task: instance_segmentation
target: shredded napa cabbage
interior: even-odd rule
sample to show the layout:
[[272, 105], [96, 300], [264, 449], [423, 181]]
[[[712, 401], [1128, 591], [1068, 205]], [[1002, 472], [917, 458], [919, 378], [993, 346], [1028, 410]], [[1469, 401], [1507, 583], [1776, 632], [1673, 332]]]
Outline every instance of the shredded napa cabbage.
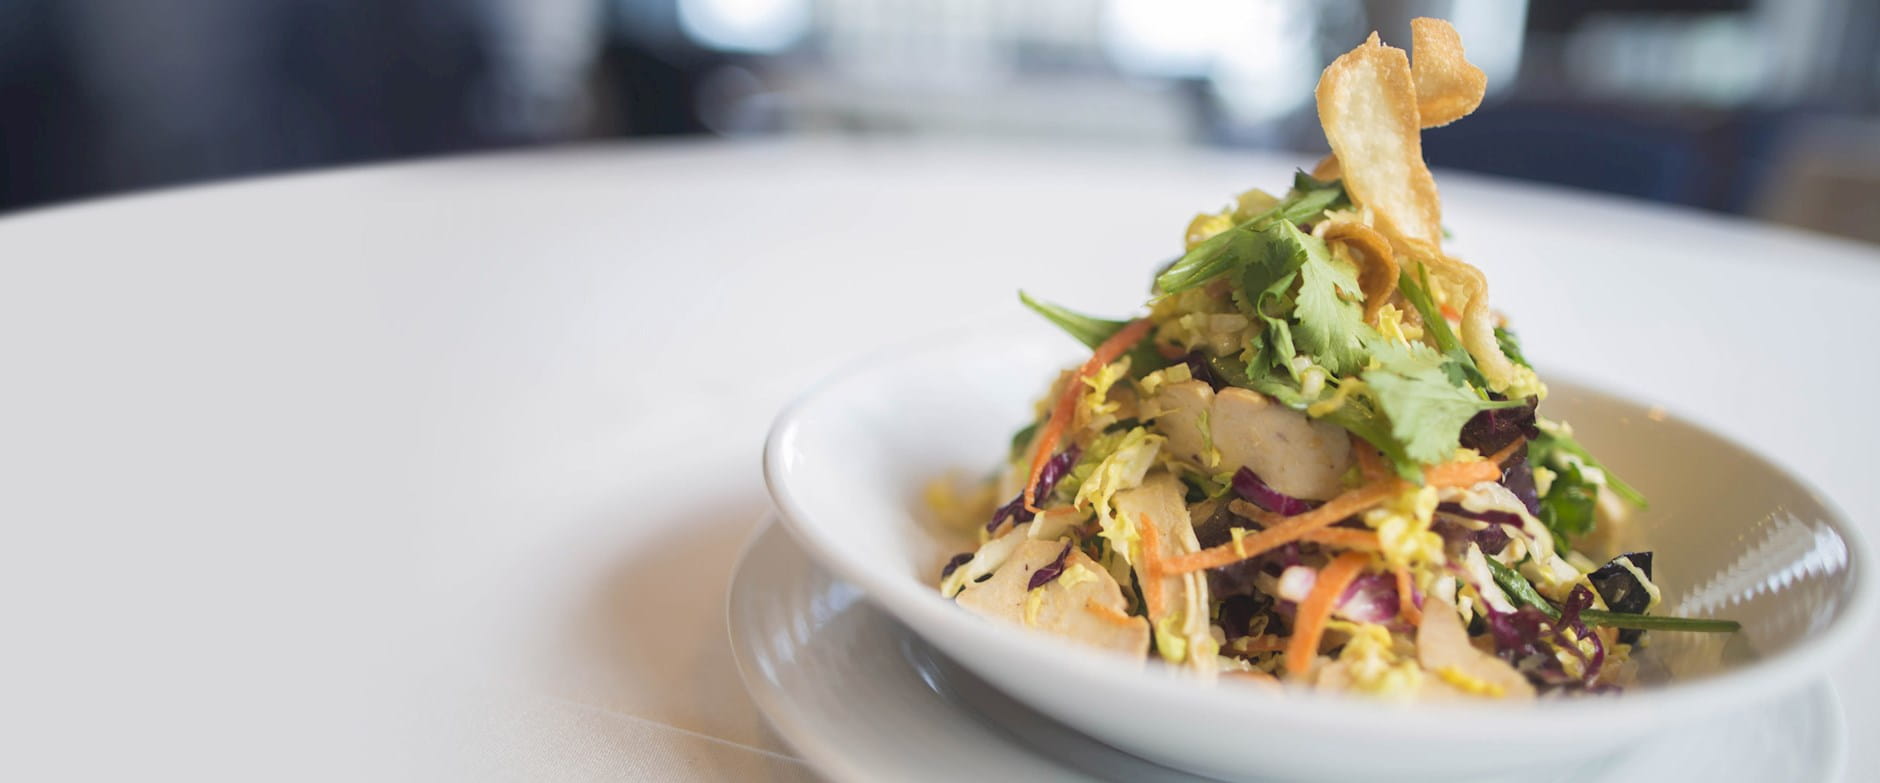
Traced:
[[1135, 427], [1125, 433], [1110, 454], [1101, 461], [1079, 487], [1073, 502], [1077, 507], [1095, 510], [1099, 524], [1099, 534], [1128, 562], [1134, 563], [1141, 536], [1134, 520], [1121, 519], [1115, 515], [1111, 500], [1117, 492], [1139, 486], [1148, 470], [1153, 466], [1165, 437], [1150, 433], [1145, 427]]

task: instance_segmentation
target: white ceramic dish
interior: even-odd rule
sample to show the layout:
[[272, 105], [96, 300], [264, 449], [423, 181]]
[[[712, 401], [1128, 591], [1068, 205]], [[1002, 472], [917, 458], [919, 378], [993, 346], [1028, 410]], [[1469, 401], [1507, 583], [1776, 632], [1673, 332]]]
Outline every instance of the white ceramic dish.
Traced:
[[[766, 524], [750, 537], [734, 572], [725, 607], [729, 636], [744, 684], [776, 729], [822, 774], [843, 782], [957, 783], [961, 781], [1104, 780], [1137, 783], [1202, 783], [1202, 778], [1125, 754], [1025, 707], [961, 668], [819, 566], [777, 525]], [[1685, 725], [1631, 751], [1538, 775], [1524, 774], [1502, 779], [1509, 783], [1618, 783], [1683, 780], [1829, 783], [1842, 779], [1846, 732], [1840, 708], [1826, 685], [1818, 683], [1800, 693], [1720, 719]]]
[[1271, 691], [1236, 683], [1203, 684], [1161, 667], [1073, 647], [1050, 637], [983, 620], [942, 599], [932, 587], [940, 563], [962, 546], [922, 523], [921, 488], [944, 472], [987, 470], [1053, 372], [1079, 358], [1073, 344], [1046, 328], [998, 324], [884, 353], [826, 381], [778, 417], [765, 451], [766, 478], [785, 525], [815, 558], [968, 669], [1050, 716], [1141, 757], [1215, 777], [1260, 773], [1304, 777], [1380, 775], [1433, 778], [1564, 764], [1607, 753], [1685, 723], [1719, 715], [1796, 690], [1852, 646], [1876, 609], [1873, 557], [1850, 523], [1807, 485], [1734, 443], [1643, 406], [1552, 378], [1554, 393], [1542, 410], [1574, 424], [1582, 440], [1654, 500], [1640, 528], [1659, 553], [1656, 575], [1669, 613], [1727, 616], [1745, 623], [1737, 638], [1656, 635], [1678, 683], [1615, 697], [1518, 706], [1495, 703], [1394, 707], [1338, 695]]

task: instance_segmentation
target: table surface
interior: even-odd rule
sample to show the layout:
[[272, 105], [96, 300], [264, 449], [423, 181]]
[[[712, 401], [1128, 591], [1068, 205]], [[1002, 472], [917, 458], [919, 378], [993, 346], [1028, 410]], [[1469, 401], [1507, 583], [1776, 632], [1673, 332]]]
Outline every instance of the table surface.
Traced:
[[[595, 147], [350, 169], [135, 196], [0, 219], [0, 517], [7, 529], [0, 583], [9, 629], [0, 687], [16, 740], [0, 765], [82, 777], [158, 771], [206, 779], [513, 778], [795, 779], [812, 777], [754, 711], [727, 650], [722, 604], [734, 553], [766, 506], [757, 461], [768, 420], [796, 392], [849, 357], [911, 337], [1014, 311], [1017, 287], [1096, 313], [1125, 313], [1140, 302], [1149, 268], [1175, 251], [1188, 217], [1251, 185], [1282, 185], [1297, 160], [1240, 154], [818, 141]], [[1871, 479], [1880, 416], [1866, 399], [1880, 384], [1871, 307], [1880, 297], [1880, 253], [1872, 247], [1629, 202], [1439, 172], [1449, 224], [1542, 365], [1677, 410], [1761, 450], [1810, 478], [1877, 536], [1880, 484]], [[1829, 673], [1856, 738], [1880, 734], [1880, 675], [1853, 661]], [[1854, 742], [1850, 779], [1880, 778], [1880, 746]]]

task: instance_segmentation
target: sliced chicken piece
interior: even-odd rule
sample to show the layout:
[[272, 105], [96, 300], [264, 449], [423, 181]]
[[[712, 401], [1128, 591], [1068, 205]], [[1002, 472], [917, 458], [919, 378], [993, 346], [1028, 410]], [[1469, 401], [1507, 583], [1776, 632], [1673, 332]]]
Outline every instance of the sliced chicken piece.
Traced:
[[1034, 591], [1028, 588], [1033, 572], [1054, 562], [1066, 545], [1060, 541], [1024, 541], [985, 582], [969, 583], [957, 598], [958, 604], [978, 614], [1038, 628], [1096, 648], [1111, 650], [1140, 657], [1148, 650], [1150, 629], [1148, 621], [1126, 613], [1127, 605], [1120, 587], [1103, 567], [1074, 547], [1066, 558], [1060, 576]]
[[1167, 439], [1165, 446], [1181, 458], [1211, 470], [1217, 470], [1219, 466], [1211, 464], [1207, 453], [1211, 432], [1206, 426], [1215, 400], [1215, 393], [1207, 383], [1193, 380], [1163, 386], [1152, 399], [1151, 409], [1154, 413], [1154, 428]]
[[1238, 388], [1226, 388], [1216, 394], [1210, 421], [1214, 448], [1219, 451], [1224, 469], [1249, 468], [1277, 491], [1293, 497], [1324, 500], [1334, 497], [1343, 489], [1342, 478], [1351, 465], [1350, 438], [1342, 428], [1322, 420], [1315, 420], [1255, 392]]
[[[1145, 553], [1134, 560], [1135, 572], [1144, 592], [1147, 613], [1157, 632], [1158, 647], [1169, 661], [1183, 663], [1210, 673], [1217, 666], [1216, 645], [1210, 632], [1208, 585], [1205, 573], [1166, 574]], [[1119, 517], [1139, 526], [1146, 515], [1154, 529], [1140, 531], [1145, 543], [1152, 536], [1161, 559], [1200, 550], [1188, 510], [1182, 483], [1171, 474], [1165, 471], [1150, 474], [1139, 487], [1117, 493], [1113, 501]]]
[[[1424, 606], [1416, 640], [1418, 661], [1430, 676], [1448, 687], [1433, 686], [1433, 690], [1444, 692], [1467, 692], [1487, 696], [1499, 692], [1501, 698], [1527, 700], [1535, 698], [1535, 689], [1527, 679], [1506, 662], [1471, 645], [1456, 608], [1436, 596], [1430, 596]], [[1484, 687], [1492, 692], [1482, 694]], [[1444, 677], [1446, 668], [1450, 676]]]

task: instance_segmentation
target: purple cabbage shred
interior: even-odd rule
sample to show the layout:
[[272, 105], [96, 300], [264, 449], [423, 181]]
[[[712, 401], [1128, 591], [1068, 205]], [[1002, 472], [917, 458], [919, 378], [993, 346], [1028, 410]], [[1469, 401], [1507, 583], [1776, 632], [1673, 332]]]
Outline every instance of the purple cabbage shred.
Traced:
[[970, 551], [956, 555], [945, 564], [941, 573], [941, 579], [945, 579], [962, 566], [971, 561], [974, 555]]
[[1521, 437], [1525, 437], [1531, 440], [1539, 435], [1536, 419], [1537, 397], [1528, 397], [1526, 406], [1483, 410], [1474, 415], [1462, 428], [1459, 437], [1462, 447], [1474, 449], [1484, 455], [1496, 453]]
[[1199, 351], [1191, 351], [1182, 358], [1182, 362], [1189, 368], [1190, 374], [1193, 378], [1204, 382], [1217, 391], [1223, 388], [1226, 384], [1220, 380], [1204, 356]]
[[1063, 548], [1054, 560], [1041, 567], [1032, 574], [1028, 582], [1028, 590], [1035, 590], [1046, 585], [1055, 580], [1061, 575], [1065, 567], [1065, 562], [1072, 549], [1071, 543], [1067, 540]]
[[1232, 481], [1233, 488], [1240, 497], [1267, 511], [1284, 516], [1299, 515], [1322, 505], [1321, 501], [1306, 500], [1297, 498], [1278, 492], [1251, 470], [1243, 465], [1234, 475]]
[[1348, 617], [1364, 622], [1384, 623], [1397, 617], [1400, 603], [1393, 578], [1384, 574], [1368, 573], [1358, 577], [1347, 587], [1337, 602], [1338, 609]]
[[[1081, 448], [1073, 444], [1047, 461], [1034, 488], [1034, 500], [1040, 500], [1049, 496], [1061, 480], [1069, 473], [1081, 454]], [[1036, 515], [1025, 507], [1024, 498], [1022, 493], [1010, 502], [998, 508], [987, 526], [988, 532], [996, 532], [1009, 519], [1014, 524], [1029, 522]]]

